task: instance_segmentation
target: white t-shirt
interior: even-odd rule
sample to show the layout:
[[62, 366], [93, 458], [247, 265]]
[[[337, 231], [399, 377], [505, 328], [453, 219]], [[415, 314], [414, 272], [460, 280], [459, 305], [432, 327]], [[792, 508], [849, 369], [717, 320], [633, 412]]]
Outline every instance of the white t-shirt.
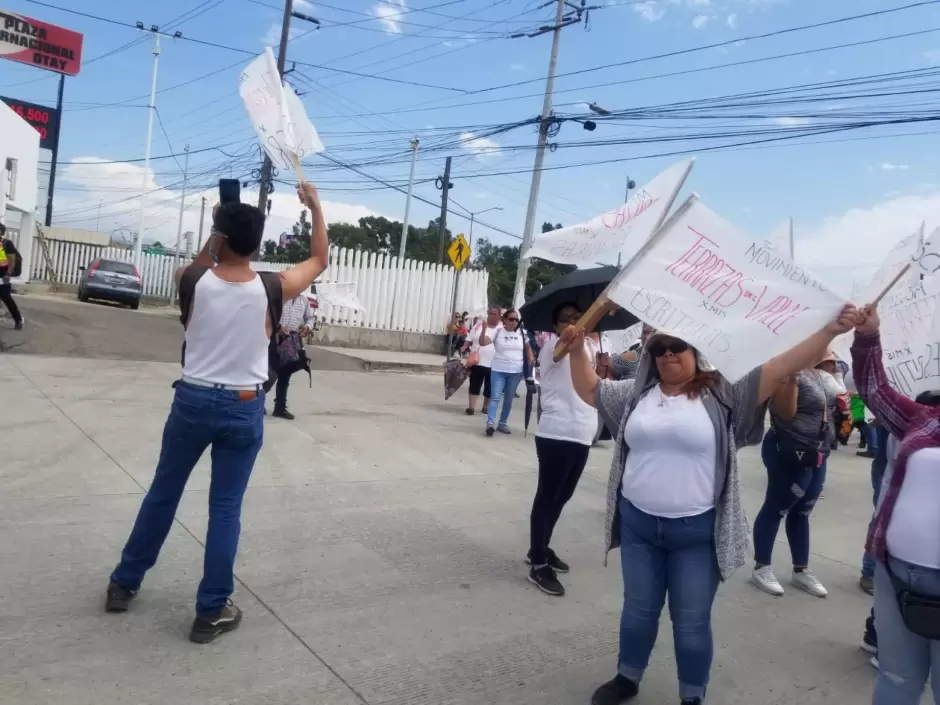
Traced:
[[590, 446], [597, 432], [598, 424], [597, 411], [582, 400], [576, 393], [571, 379], [570, 356], [567, 355], [558, 362], [553, 359], [554, 348], [558, 341], [557, 336], [550, 344], [542, 348], [539, 356], [540, 378], [540, 400], [542, 411], [538, 424], [537, 437], [572, 442]]
[[523, 373], [524, 333], [519, 329], [512, 331], [501, 328], [492, 335], [494, 353], [490, 366], [491, 370], [504, 373]]
[[[481, 321], [474, 325], [468, 334], [467, 340], [471, 342], [470, 352], [479, 352], [479, 365], [485, 367], [491, 367], [492, 360], [495, 353], [494, 347], [492, 343], [482, 347], [479, 345], [480, 334], [486, 321]], [[494, 327], [486, 326], [486, 337], [492, 340], [497, 330], [501, 329], [501, 323]]]
[[890, 555], [906, 562], [933, 569], [940, 569], [940, 513], [937, 509], [940, 498], [940, 447], [918, 450], [910, 456], [903, 483], [899, 492], [886, 533], [887, 550]]
[[643, 512], [665, 518], [678, 518], [698, 515], [715, 508], [715, 477], [716, 447], [715, 428], [701, 399], [690, 400], [686, 395], [666, 397], [657, 386], [641, 399], [628, 419], [624, 432], [624, 442], [629, 448], [621, 490], [624, 497]]

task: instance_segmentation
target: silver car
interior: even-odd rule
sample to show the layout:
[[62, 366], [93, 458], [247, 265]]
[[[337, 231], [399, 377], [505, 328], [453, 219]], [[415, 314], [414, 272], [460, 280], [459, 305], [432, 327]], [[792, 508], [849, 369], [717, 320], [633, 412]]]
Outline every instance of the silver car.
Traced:
[[86, 268], [81, 266], [82, 274], [78, 288], [78, 299], [84, 303], [92, 299], [111, 301], [127, 305], [135, 310], [139, 308], [142, 290], [141, 278], [136, 267], [132, 264], [119, 261], [97, 258]]

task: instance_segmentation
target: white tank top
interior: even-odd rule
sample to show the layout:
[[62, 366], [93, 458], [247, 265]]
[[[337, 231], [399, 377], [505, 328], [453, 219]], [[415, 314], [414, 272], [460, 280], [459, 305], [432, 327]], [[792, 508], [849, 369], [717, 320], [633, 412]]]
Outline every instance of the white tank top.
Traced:
[[204, 382], [234, 386], [250, 386], [262, 384], [268, 379], [267, 295], [260, 276], [256, 275], [251, 281], [238, 283], [226, 282], [209, 270], [199, 279], [195, 288], [189, 321], [185, 331], [186, 348], [183, 375]]
[[905, 476], [894, 506], [886, 534], [887, 549], [891, 556], [916, 565], [940, 570], [940, 513], [936, 510], [940, 496], [940, 448], [927, 448], [916, 451], [909, 457]]

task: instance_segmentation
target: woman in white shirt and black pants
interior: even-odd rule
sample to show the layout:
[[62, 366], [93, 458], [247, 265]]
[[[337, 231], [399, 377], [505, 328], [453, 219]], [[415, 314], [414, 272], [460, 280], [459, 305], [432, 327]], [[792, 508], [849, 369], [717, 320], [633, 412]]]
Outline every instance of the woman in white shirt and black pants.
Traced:
[[[492, 436], [497, 429], [502, 433], [509, 434], [508, 418], [511, 412], [514, 395], [523, 375], [527, 363], [532, 364], [532, 353], [520, 324], [519, 313], [510, 308], [503, 314], [502, 327], [494, 333], [492, 339], [487, 335], [488, 331], [480, 332], [480, 346], [493, 345], [494, 353], [490, 366], [491, 392], [486, 429], [486, 436]], [[496, 415], [502, 398], [502, 409], [497, 427]]]

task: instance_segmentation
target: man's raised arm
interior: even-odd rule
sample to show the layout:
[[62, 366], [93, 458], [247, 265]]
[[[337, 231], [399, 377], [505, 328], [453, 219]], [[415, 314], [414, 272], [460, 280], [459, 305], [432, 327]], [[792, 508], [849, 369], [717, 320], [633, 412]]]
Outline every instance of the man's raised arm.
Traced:
[[312, 226], [310, 249], [310, 257], [292, 268], [280, 273], [284, 301], [287, 301], [309, 290], [315, 279], [327, 268], [329, 243], [326, 226], [316, 188], [312, 183], [302, 182], [298, 187], [298, 194], [303, 204], [310, 209]]

